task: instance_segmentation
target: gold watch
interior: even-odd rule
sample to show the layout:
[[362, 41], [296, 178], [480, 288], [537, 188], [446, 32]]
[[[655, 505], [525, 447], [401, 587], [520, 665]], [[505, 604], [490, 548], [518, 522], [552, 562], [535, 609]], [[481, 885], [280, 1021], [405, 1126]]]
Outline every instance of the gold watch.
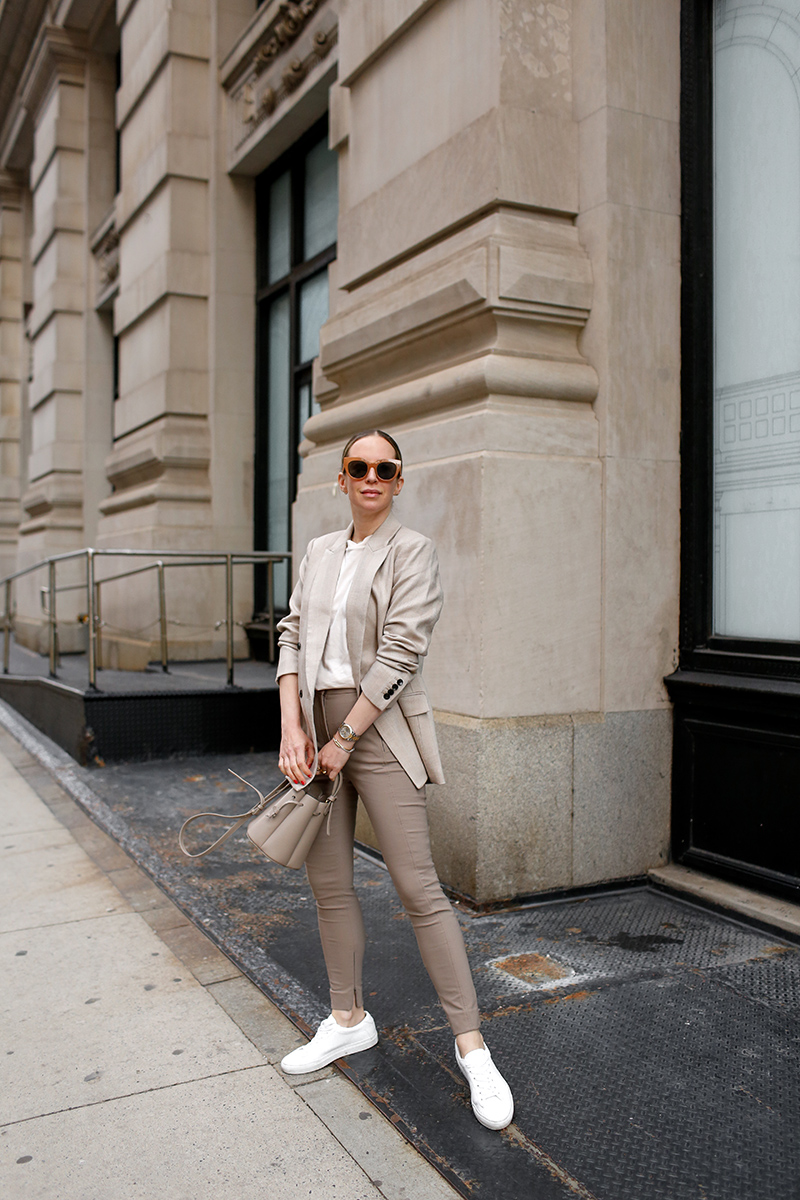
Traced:
[[345, 742], [355, 743], [358, 740], [359, 736], [350, 724], [343, 722], [338, 729], [338, 736]]

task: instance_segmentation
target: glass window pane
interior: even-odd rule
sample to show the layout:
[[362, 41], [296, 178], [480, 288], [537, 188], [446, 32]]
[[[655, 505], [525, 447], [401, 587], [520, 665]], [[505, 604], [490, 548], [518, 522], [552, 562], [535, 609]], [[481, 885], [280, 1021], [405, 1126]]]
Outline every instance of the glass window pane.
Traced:
[[338, 161], [336, 152], [328, 149], [327, 139], [323, 139], [307, 154], [305, 163], [303, 258], [309, 260], [335, 242], [337, 237], [338, 193]]
[[268, 259], [268, 283], [273, 283], [287, 275], [290, 269], [291, 223], [291, 185], [290, 172], [286, 171], [270, 185], [269, 194]]
[[[298, 407], [299, 423], [298, 427], [302, 438], [305, 424], [308, 419], [320, 411], [320, 407], [314, 398], [311, 381], [301, 385], [298, 390]], [[299, 458], [299, 469], [302, 473], [303, 465], [303, 459]]]
[[[290, 381], [290, 310], [288, 293], [284, 293], [271, 303], [268, 319], [268, 388], [267, 517], [267, 550], [287, 550], [290, 544], [290, 521], [291, 482], [289, 472], [291, 456], [289, 451], [291, 386]], [[284, 565], [275, 568], [275, 588], [276, 604], [284, 607], [288, 594], [288, 568]]]
[[308, 363], [319, 354], [319, 330], [328, 317], [328, 273], [326, 268], [304, 282], [299, 289], [299, 363]]
[[[771, 32], [763, 38], [754, 37], [758, 13], [716, 0], [714, 83], [714, 629], [721, 635], [800, 641], [800, 277], [800, 102], [797, 71], [800, 67], [800, 46], [790, 34], [797, 5], [770, 1]], [[789, 62], [783, 44], [797, 46], [796, 61]]]

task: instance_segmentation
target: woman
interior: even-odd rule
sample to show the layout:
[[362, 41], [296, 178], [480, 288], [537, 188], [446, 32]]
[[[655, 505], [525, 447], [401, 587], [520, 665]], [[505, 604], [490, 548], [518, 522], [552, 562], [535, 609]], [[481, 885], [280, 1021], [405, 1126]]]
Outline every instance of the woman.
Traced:
[[309, 545], [286, 618], [280, 623], [279, 679], [282, 722], [279, 768], [293, 783], [302, 784], [318, 772], [343, 779], [328, 831], [319, 834], [306, 861], [308, 876], [317, 905], [320, 932], [329, 980], [332, 1010], [310, 1042], [284, 1057], [281, 1068], [292, 1075], [310, 1072], [375, 1045], [379, 1037], [372, 1017], [363, 1008], [361, 973], [365, 936], [361, 910], [353, 885], [353, 844], [357, 800], [360, 796], [377, 835], [384, 860], [414, 928], [421, 954], [455, 1035], [456, 1062], [469, 1082], [474, 1115], [488, 1128], [503, 1129], [513, 1118], [513, 1098], [480, 1035], [477, 1001], [460, 927], [437, 879], [430, 852], [424, 788], [427, 781], [443, 782], [432, 713], [419, 670], [443, 603], [436, 553], [431, 540], [402, 526], [392, 514], [392, 501], [403, 490], [402, 453], [393, 438], [378, 429], [353, 436], [345, 446], [337, 485], [349, 499], [353, 521], [347, 530], [315, 539]]

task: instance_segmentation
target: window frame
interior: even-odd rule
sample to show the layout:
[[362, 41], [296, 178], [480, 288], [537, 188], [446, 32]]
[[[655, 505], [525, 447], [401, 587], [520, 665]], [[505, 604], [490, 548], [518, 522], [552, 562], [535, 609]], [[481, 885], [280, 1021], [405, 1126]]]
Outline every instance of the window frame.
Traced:
[[[289, 450], [290, 508], [296, 498], [297, 480], [301, 465], [298, 449], [302, 434], [299, 417], [299, 398], [302, 387], [312, 384], [312, 362], [299, 363], [299, 293], [304, 282], [331, 264], [336, 259], [337, 245], [336, 240], [309, 260], [303, 260], [305, 159], [310, 149], [328, 135], [328, 117], [326, 113], [256, 179], [256, 332], [255, 437], [254, 472], [254, 549], [291, 549], [291, 543], [285, 547], [267, 547], [268, 533], [269, 395], [268, 391], [269, 371], [267, 332], [270, 306], [282, 293], [289, 296], [290, 411], [289, 416]], [[268, 282], [269, 190], [272, 182], [288, 170], [290, 174], [290, 265], [288, 273], [272, 283]], [[261, 612], [266, 604], [266, 570], [256, 567], [254, 574], [254, 609]]]

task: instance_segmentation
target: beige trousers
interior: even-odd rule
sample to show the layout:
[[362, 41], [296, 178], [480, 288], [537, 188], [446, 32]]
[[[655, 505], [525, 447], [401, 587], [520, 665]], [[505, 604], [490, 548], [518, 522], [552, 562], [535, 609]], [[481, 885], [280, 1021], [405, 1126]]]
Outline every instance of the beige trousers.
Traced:
[[[373, 726], [359, 739], [343, 771], [343, 783], [333, 807], [329, 835], [322, 829], [306, 860], [307, 874], [317, 905], [319, 928], [329, 981], [332, 1008], [344, 1010], [363, 1005], [362, 968], [365, 944], [363, 917], [353, 882], [353, 846], [357, 800], [359, 795], [374, 827], [384, 860], [414, 930], [422, 958], [455, 1035], [479, 1028], [479, 1017], [476, 994], [458, 920], [438, 881], [431, 855], [424, 788], [417, 789]], [[358, 694], [353, 688], [318, 692], [315, 698], [315, 721], [320, 742], [329, 739], [350, 711]]]

